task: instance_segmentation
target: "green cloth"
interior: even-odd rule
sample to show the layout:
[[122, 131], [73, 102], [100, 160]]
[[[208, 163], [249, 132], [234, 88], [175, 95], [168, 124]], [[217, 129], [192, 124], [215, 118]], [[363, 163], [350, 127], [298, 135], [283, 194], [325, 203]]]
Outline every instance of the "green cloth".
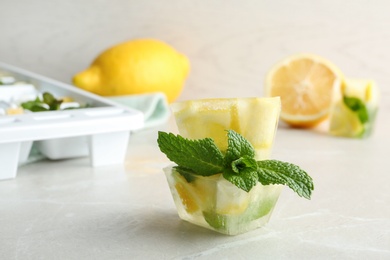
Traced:
[[169, 119], [170, 114], [169, 107], [164, 94], [162, 93], [152, 93], [150, 94], [142, 94], [122, 96], [113, 97], [107, 98], [110, 100], [116, 102], [120, 104], [143, 112], [145, 119], [145, 124], [143, 129], [154, 127], [164, 123]]

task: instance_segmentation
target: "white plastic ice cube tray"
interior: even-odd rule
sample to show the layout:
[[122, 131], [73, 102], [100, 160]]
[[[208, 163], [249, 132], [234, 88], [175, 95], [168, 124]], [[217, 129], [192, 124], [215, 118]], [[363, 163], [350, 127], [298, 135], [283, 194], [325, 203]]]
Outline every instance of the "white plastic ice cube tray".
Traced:
[[58, 97], [67, 96], [82, 104], [89, 104], [91, 108], [29, 113], [28, 114], [0, 116], [0, 180], [15, 178], [19, 165], [27, 160], [34, 141], [40, 152], [50, 159], [63, 159], [89, 155], [91, 165], [96, 166], [123, 163], [126, 153], [130, 131], [142, 128], [144, 123], [143, 114], [139, 111], [122, 106], [100, 97], [72, 86], [0, 62], [0, 71], [14, 77], [19, 80], [33, 84], [40, 93], [47, 91]]

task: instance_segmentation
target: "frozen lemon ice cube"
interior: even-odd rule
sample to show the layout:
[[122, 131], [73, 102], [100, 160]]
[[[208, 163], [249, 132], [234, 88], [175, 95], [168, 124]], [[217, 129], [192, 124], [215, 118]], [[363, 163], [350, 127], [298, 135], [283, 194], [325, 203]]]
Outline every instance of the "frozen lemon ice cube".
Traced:
[[269, 158], [279, 118], [281, 104], [279, 96], [269, 98], [242, 98], [220, 99], [211, 99], [187, 101], [173, 104], [171, 105], [179, 131], [180, 135], [186, 138], [195, 139], [200, 139], [208, 137], [213, 138], [218, 147], [223, 151], [227, 149], [227, 139], [226, 130], [233, 130], [240, 134], [250, 142], [254, 147], [256, 151], [256, 160]]
[[372, 131], [374, 125], [376, 113], [377, 113], [379, 100], [379, 92], [375, 82], [371, 80], [352, 79], [348, 79], [343, 82], [341, 89], [340, 97], [335, 104], [331, 114], [329, 131], [332, 135], [339, 136], [359, 138], [369, 136]]
[[[223, 178], [222, 173], [207, 177], [191, 174], [182, 175], [173, 167], [164, 168], [173, 198], [180, 218], [194, 224], [226, 234], [235, 235], [257, 228], [267, 223], [283, 187], [282, 185], [272, 185], [264, 186], [259, 183], [248, 192], [242, 190]], [[279, 96], [270, 98], [248, 98], [212, 99], [188, 101], [171, 104], [180, 135], [186, 138], [193, 139], [213, 138], [219, 149], [224, 152], [227, 148], [227, 130], [233, 130], [239, 133], [252, 144], [256, 151], [255, 160], [263, 160], [269, 158], [278, 122], [281, 104]]]

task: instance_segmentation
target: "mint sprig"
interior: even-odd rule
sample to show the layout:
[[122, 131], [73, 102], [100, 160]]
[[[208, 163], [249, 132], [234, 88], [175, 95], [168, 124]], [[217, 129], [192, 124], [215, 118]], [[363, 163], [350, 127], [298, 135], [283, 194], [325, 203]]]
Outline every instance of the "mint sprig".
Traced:
[[157, 141], [161, 151], [166, 154], [169, 159], [177, 164], [176, 169], [188, 182], [193, 181], [193, 175], [209, 176], [221, 173], [224, 178], [244, 191], [248, 192], [259, 182], [264, 185], [278, 184], [287, 185], [300, 196], [310, 199], [312, 191], [314, 190], [313, 180], [306, 172], [296, 165], [290, 163], [274, 160], [255, 161], [255, 150], [249, 141], [239, 134], [232, 130], [227, 130], [228, 142], [228, 148], [224, 153], [218, 149], [213, 139], [209, 138], [194, 140], [190, 140], [171, 133], [159, 132]]

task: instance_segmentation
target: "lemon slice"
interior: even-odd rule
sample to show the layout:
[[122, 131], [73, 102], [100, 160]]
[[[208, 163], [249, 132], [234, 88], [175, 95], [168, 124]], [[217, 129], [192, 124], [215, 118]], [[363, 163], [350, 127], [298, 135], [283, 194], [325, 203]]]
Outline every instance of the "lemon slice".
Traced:
[[299, 54], [286, 58], [274, 66], [267, 75], [265, 85], [265, 89], [267, 96], [280, 96], [282, 104], [281, 119], [292, 126], [301, 127], [310, 127], [318, 124], [327, 118], [332, 106], [335, 91], [339, 89], [343, 76], [339, 69], [329, 61], [319, 56], [310, 54]]
[[181, 201], [181, 205], [183, 205], [184, 209], [187, 213], [192, 214], [196, 213], [201, 214], [203, 210], [207, 210], [209, 205], [214, 205], [214, 202], [210, 201], [215, 197], [216, 184], [220, 176], [210, 176], [208, 179], [200, 178], [193, 176], [195, 179], [189, 182], [178, 172], [172, 167], [165, 168], [165, 171], [168, 179], [172, 186], [171, 188], [176, 192]]
[[269, 158], [278, 122], [280, 110], [280, 97], [269, 97], [267, 98], [242, 98], [220, 99], [209, 99], [179, 102], [171, 105], [177, 124], [179, 132], [183, 137], [191, 139], [200, 139], [208, 137], [212, 138], [220, 149], [224, 152], [227, 148], [227, 134], [226, 130], [233, 130], [237, 132], [247, 139], [254, 147], [256, 151], [256, 159], [259, 160]]
[[175, 185], [175, 188], [178, 193], [178, 194], [181, 199], [183, 206], [184, 204], [185, 210], [189, 213], [193, 213], [200, 209], [199, 208], [198, 204], [195, 199], [191, 192], [188, 188], [189, 184], [186, 184], [178, 181]]

